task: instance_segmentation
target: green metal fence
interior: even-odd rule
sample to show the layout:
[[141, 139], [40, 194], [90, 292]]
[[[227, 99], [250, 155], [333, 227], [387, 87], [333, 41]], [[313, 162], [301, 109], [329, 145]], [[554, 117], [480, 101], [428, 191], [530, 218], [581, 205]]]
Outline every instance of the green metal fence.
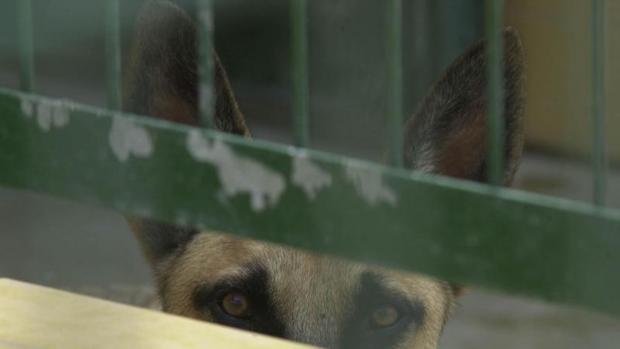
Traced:
[[[402, 75], [401, 0], [385, 1], [389, 22], [386, 32], [390, 102], [391, 165], [387, 167], [336, 155], [261, 141], [249, 140], [207, 129], [212, 125], [214, 102], [209, 96], [213, 89], [211, 52], [213, 24], [212, 1], [202, 0], [197, 3], [201, 38], [200, 109], [204, 130], [119, 112], [120, 100], [119, 0], [108, 0], [105, 16], [106, 36], [108, 110], [35, 95], [31, 1], [18, 1], [21, 92], [0, 88], [0, 185], [47, 194], [182, 225], [194, 225], [354, 259], [428, 274], [445, 279], [566, 304], [575, 304], [620, 317], [620, 278], [616, 269], [620, 264], [620, 212], [605, 207], [604, 84], [604, 0], [593, 0], [593, 98], [595, 205], [570, 201], [501, 188], [502, 118], [502, 1], [486, 0], [486, 32], [488, 40], [490, 171], [491, 186], [414, 173], [401, 169]], [[300, 147], [308, 146], [308, 53], [306, 0], [290, 0], [291, 9], [295, 142]], [[221, 180], [242, 166], [248, 173], [242, 184]], [[207, 155], [215, 148], [226, 154], [224, 163]]]

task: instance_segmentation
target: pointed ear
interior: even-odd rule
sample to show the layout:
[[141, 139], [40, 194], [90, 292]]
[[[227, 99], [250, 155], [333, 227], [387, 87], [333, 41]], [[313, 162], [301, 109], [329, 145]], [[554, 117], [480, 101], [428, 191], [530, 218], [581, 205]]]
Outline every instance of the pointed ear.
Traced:
[[[435, 84], [414, 115], [407, 123], [406, 127], [404, 157], [405, 164], [412, 169], [482, 182], [486, 181], [487, 137], [487, 87], [485, 42], [480, 42], [471, 48], [451, 65], [443, 77]], [[504, 75], [505, 89], [504, 112], [505, 121], [504, 160], [504, 181], [507, 186], [511, 183], [521, 156], [523, 140], [522, 123], [522, 116], [524, 108], [524, 59], [522, 45], [516, 31], [507, 28], [503, 33], [504, 45]]]
[[[126, 72], [124, 103], [124, 110], [136, 113], [191, 125], [198, 125], [198, 41], [196, 27], [191, 17], [180, 8], [168, 1], [150, 1], [143, 6], [138, 18]], [[141, 244], [144, 253], [156, 273], [163, 267], [162, 263], [182, 249], [197, 233], [197, 231], [137, 217], [126, 217], [132, 230]], [[216, 107], [215, 122], [219, 130], [240, 135], [250, 136], [243, 117], [239, 109], [225, 72], [216, 54], [214, 53], [215, 70], [214, 75]]]
[[[198, 34], [193, 20], [185, 11], [168, 1], [148, 1], [142, 9], [138, 18], [128, 64], [125, 85], [124, 108], [128, 111], [192, 125], [198, 125]], [[221, 131], [249, 136], [249, 131], [237, 104], [225, 71], [217, 55], [214, 53], [215, 70], [214, 74], [216, 110], [215, 117], [216, 125]]]

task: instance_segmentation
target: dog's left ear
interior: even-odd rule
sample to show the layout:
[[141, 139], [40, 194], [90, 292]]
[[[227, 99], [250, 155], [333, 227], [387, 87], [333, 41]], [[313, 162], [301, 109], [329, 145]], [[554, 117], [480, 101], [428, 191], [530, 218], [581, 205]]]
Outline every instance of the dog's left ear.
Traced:
[[[138, 17], [126, 72], [124, 102], [124, 110], [138, 114], [152, 116], [191, 125], [198, 125], [198, 87], [199, 83], [198, 64], [198, 33], [194, 21], [184, 10], [167, 0], [147, 1]], [[214, 89], [212, 98], [215, 102], [215, 125], [220, 131], [247, 136], [251, 135], [236, 100], [226, 73], [215, 51], [213, 51], [214, 69]]]
[[[486, 181], [488, 96], [487, 96], [486, 57], [486, 46], [484, 42], [480, 42], [468, 50], [450, 66], [444, 75], [433, 87], [415, 114], [407, 123], [405, 136], [404, 163], [410, 168], [422, 171], [482, 182]], [[524, 106], [524, 58], [522, 45], [516, 31], [508, 28], [503, 34], [504, 46], [504, 82], [505, 98], [503, 102], [505, 123], [504, 144], [504, 184], [510, 185], [520, 159], [523, 144], [522, 117]]]
[[[198, 125], [198, 37], [196, 25], [191, 17], [183, 10], [167, 0], [152, 0], [146, 2], [138, 18], [126, 73], [124, 96], [124, 110], [138, 114], [191, 125]], [[140, 242], [144, 253], [156, 272], [160, 269], [163, 263], [189, 243], [198, 232], [193, 230], [138, 217], [126, 217], [134, 234]], [[216, 103], [215, 124], [220, 131], [246, 136], [250, 134], [236, 101], [225, 71], [216, 54], [213, 53], [215, 68], [213, 97]]]

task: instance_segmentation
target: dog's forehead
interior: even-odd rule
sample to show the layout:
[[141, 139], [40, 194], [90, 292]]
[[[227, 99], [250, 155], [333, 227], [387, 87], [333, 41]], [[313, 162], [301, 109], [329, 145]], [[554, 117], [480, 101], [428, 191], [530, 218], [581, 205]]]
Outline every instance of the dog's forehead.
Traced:
[[361, 276], [368, 268], [360, 264], [350, 263], [334, 258], [302, 252], [287, 248], [265, 249], [266, 255], [259, 257], [270, 275], [270, 288], [281, 307], [288, 308], [292, 312], [309, 312], [313, 306], [322, 305], [318, 308], [332, 307], [334, 309], [341, 309], [350, 303], [352, 296], [359, 289]]
[[198, 235], [186, 249], [173, 269], [182, 269], [183, 273], [169, 272], [187, 280], [175, 280], [184, 283], [214, 283], [245, 272], [251, 267], [259, 267], [265, 271], [273, 294], [285, 298], [297, 295], [313, 297], [337, 299], [356, 292], [360, 286], [362, 274], [369, 273], [379, 276], [385, 287], [401, 292], [414, 300], [425, 303], [434, 301], [426, 298], [428, 295], [443, 294], [441, 282], [415, 274], [399, 272], [324, 256], [277, 245], [237, 238], [223, 234], [206, 232]]
[[326, 283], [334, 285], [347, 285], [352, 288], [362, 272], [369, 269], [360, 264], [346, 262], [338, 259], [319, 255], [273, 244], [242, 239], [217, 233], [206, 232], [198, 235], [185, 249], [176, 264], [187, 273], [188, 268], [192, 269], [192, 279], [201, 278], [205, 281], [216, 282], [227, 277], [236, 275], [254, 267], [259, 267], [265, 270], [271, 284], [276, 285], [280, 288], [302, 288], [319, 283]]

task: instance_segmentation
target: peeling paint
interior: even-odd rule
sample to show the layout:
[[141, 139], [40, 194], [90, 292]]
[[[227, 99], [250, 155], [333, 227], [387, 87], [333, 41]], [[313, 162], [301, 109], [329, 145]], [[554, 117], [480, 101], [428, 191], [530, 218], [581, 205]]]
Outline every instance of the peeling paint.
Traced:
[[36, 121], [41, 130], [47, 132], [54, 128], [61, 128], [68, 124], [70, 120], [70, 116], [68, 104], [61, 100], [43, 100], [36, 103], [30, 100], [22, 98], [20, 105], [22, 114], [27, 118], [36, 117]]
[[22, 98], [21, 101], [20, 106], [22, 114], [27, 118], [31, 118], [33, 116], [34, 112], [34, 105], [32, 101], [28, 99]]
[[131, 156], [145, 158], [150, 156], [153, 151], [153, 145], [149, 133], [142, 127], [137, 125], [127, 118], [117, 115], [113, 116], [112, 126], [109, 135], [109, 142], [112, 150], [116, 157], [122, 162], [127, 161]]
[[345, 171], [346, 178], [351, 181], [359, 195], [363, 197], [369, 205], [375, 205], [382, 202], [387, 203], [393, 206], [397, 206], [397, 194], [383, 182], [383, 177], [381, 172], [355, 166], [347, 165]]
[[70, 119], [69, 107], [68, 107], [67, 103], [61, 102], [63, 101], [59, 101], [54, 105], [53, 118], [53, 125], [58, 128], [64, 127], [69, 123]]
[[37, 122], [40, 128], [44, 131], [48, 132], [51, 128], [53, 120], [52, 121], [53, 115], [53, 109], [51, 104], [46, 102], [40, 101], [37, 106]]
[[37, 121], [39, 125], [44, 131], [48, 131], [54, 128], [61, 128], [69, 123], [69, 112], [65, 104], [60, 100], [56, 101], [46, 101], [38, 103], [37, 114]]
[[266, 167], [258, 161], [235, 154], [231, 148], [220, 140], [216, 139], [211, 141], [204, 138], [203, 134], [197, 130], [191, 130], [187, 139], [187, 148], [192, 157], [199, 161], [209, 163], [216, 167], [226, 197], [231, 197], [239, 194], [246, 193], [250, 195], [252, 210], [261, 211], [270, 206], [275, 206], [285, 189], [285, 181], [282, 175]]
[[332, 177], [330, 173], [321, 169], [321, 168], [306, 157], [305, 152], [299, 151], [293, 159], [292, 166], [292, 183], [302, 188], [308, 197], [312, 200], [316, 197], [317, 193], [323, 188], [328, 187], [332, 184]]

